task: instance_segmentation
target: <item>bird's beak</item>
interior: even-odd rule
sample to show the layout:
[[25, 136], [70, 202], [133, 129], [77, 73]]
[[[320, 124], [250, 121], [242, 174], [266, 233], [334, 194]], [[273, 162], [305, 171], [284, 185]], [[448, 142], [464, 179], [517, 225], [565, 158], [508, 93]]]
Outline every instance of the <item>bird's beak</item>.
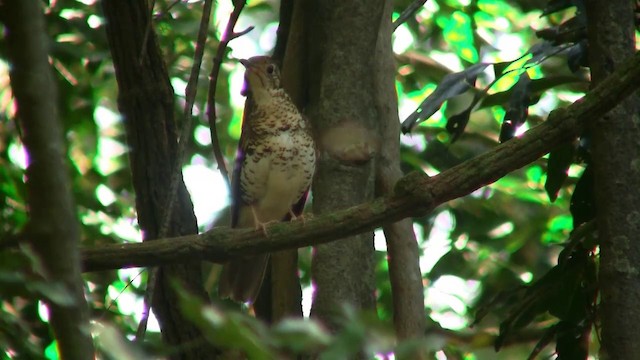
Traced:
[[249, 68], [251, 65], [252, 64], [248, 61], [250, 60], [244, 59], [239, 59], [239, 61], [245, 68]]

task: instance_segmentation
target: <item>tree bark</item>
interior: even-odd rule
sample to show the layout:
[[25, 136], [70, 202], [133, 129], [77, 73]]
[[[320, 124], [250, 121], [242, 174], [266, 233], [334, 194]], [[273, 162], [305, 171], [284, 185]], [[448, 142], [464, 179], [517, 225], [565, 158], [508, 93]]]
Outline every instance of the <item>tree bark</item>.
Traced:
[[85, 300], [81, 275], [79, 249], [80, 235], [75, 204], [71, 192], [63, 133], [57, 110], [57, 93], [48, 58], [49, 39], [47, 39], [42, 3], [37, 0], [21, 0], [0, 2], [0, 16], [6, 27], [6, 39], [11, 68], [10, 74], [12, 88], [17, 104], [17, 113], [22, 130], [24, 144], [27, 150], [29, 162], [26, 172], [27, 201], [30, 217], [26, 232], [34, 251], [44, 266], [44, 277], [54, 285], [61, 285], [70, 303], [59, 303], [52, 299], [44, 299], [50, 313], [50, 323], [56, 339], [61, 359], [91, 359], [95, 357], [89, 325], [89, 311]]
[[[413, 228], [413, 221], [409, 218], [396, 223], [387, 225], [383, 228], [387, 244], [389, 274], [392, 291], [394, 325], [397, 337], [401, 340], [424, 337], [426, 319], [424, 301], [424, 290], [421, 271], [419, 265], [420, 252]], [[376, 173], [376, 181], [377, 195], [392, 194], [394, 186], [403, 174], [400, 168], [400, 127], [395, 79], [396, 69], [392, 48], [392, 25], [391, 18], [393, 6], [392, 1], [387, 0], [382, 14], [375, 57], [376, 61], [374, 73], [376, 83], [374, 87], [376, 98], [376, 107], [381, 121], [380, 136], [382, 140], [379, 152]], [[421, 354], [415, 354], [416, 359]]]
[[[608, 113], [591, 124], [590, 131], [592, 138], [592, 165], [594, 169], [598, 231], [600, 242], [600, 276], [599, 280], [601, 295], [600, 313], [601, 325], [601, 355], [603, 359], [640, 359], [640, 334], [637, 330], [640, 319], [640, 277], [640, 243], [637, 238], [640, 233], [640, 148], [640, 132], [639, 99], [636, 92]], [[590, 63], [593, 85], [598, 85], [635, 52], [634, 1], [628, 0], [597, 1], [590, 0], [585, 2], [587, 7]]]
[[[174, 95], [153, 28], [148, 25], [150, 12], [148, 1], [142, 0], [128, 1], [104, 0], [103, 5], [107, 26], [107, 36], [114, 63], [119, 89], [118, 105], [124, 119], [128, 144], [131, 150], [130, 158], [139, 224], [143, 231], [145, 241], [156, 239], [163, 222], [171, 182], [178, 176], [179, 184], [168, 229], [168, 236], [177, 236], [197, 233], [197, 225], [192, 204], [180, 174], [175, 174], [178, 147], [177, 140], [177, 131], [174, 119]], [[171, 280], [178, 280], [188, 291], [204, 299], [208, 298], [202, 286], [201, 262], [191, 262], [178, 265], [162, 266], [157, 273], [157, 283], [152, 302], [152, 307], [160, 323], [163, 340], [169, 345], [178, 347], [178, 351], [171, 357], [177, 359], [208, 359], [215, 355], [215, 350], [203, 340], [197, 327], [186, 320], [179, 311], [175, 292], [171, 284]]]
[[[376, 85], [371, 73], [375, 68], [374, 55], [384, 1], [351, 0], [347, 1], [316, 1], [307, 3], [305, 18], [313, 31], [308, 31], [306, 42], [308, 46], [306, 69], [309, 76], [306, 112], [315, 127], [320, 144], [320, 152], [313, 187], [313, 204], [314, 214], [324, 214], [368, 201], [374, 198], [375, 160], [373, 153], [363, 152], [354, 159], [343, 159], [340, 155], [356, 150], [372, 147], [378, 142], [377, 136], [380, 125], [373, 92], [369, 91]], [[341, 307], [347, 304], [359, 309], [375, 309], [375, 292], [373, 233], [367, 232], [348, 240], [316, 246], [312, 264], [312, 278], [315, 284], [315, 291], [312, 314], [320, 319], [332, 330], [338, 330], [342, 318]], [[334, 140], [332, 131], [339, 128], [350, 129], [349, 139], [341, 143], [326, 144]]]

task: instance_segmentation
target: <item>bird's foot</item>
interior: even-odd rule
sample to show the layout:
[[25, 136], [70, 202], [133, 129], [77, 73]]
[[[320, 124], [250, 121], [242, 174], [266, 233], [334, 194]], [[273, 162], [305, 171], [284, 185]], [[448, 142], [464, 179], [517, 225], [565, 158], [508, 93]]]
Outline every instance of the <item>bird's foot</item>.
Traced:
[[269, 236], [269, 233], [267, 227], [275, 223], [278, 223], [278, 221], [274, 220], [275, 221], [261, 222], [256, 222], [256, 230], [261, 230], [262, 232], [265, 236]]
[[294, 221], [298, 220], [302, 221], [303, 225], [305, 224], [307, 219], [309, 219], [313, 218], [313, 215], [311, 214], [306, 215], [302, 214], [298, 215], [295, 215], [291, 209], [289, 212], [290, 217], [290, 221]]

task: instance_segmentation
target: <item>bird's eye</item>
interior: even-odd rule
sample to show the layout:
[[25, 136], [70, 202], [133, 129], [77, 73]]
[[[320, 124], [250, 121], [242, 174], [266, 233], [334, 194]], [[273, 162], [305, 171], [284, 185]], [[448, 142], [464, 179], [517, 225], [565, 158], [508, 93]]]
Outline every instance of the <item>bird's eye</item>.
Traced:
[[266, 69], [266, 70], [268, 74], [272, 74], [274, 73], [275, 69], [274, 65], [268, 65]]

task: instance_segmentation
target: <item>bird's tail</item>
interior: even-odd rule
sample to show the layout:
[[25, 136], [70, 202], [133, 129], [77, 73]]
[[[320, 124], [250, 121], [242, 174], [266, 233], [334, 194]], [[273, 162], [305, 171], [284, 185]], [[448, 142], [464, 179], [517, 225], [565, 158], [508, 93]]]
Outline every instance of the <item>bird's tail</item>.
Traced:
[[248, 302], [253, 303], [258, 295], [263, 281], [269, 258], [268, 254], [237, 259], [225, 264], [221, 273], [218, 288], [218, 293], [221, 298], [230, 298], [235, 301], [240, 302]]

